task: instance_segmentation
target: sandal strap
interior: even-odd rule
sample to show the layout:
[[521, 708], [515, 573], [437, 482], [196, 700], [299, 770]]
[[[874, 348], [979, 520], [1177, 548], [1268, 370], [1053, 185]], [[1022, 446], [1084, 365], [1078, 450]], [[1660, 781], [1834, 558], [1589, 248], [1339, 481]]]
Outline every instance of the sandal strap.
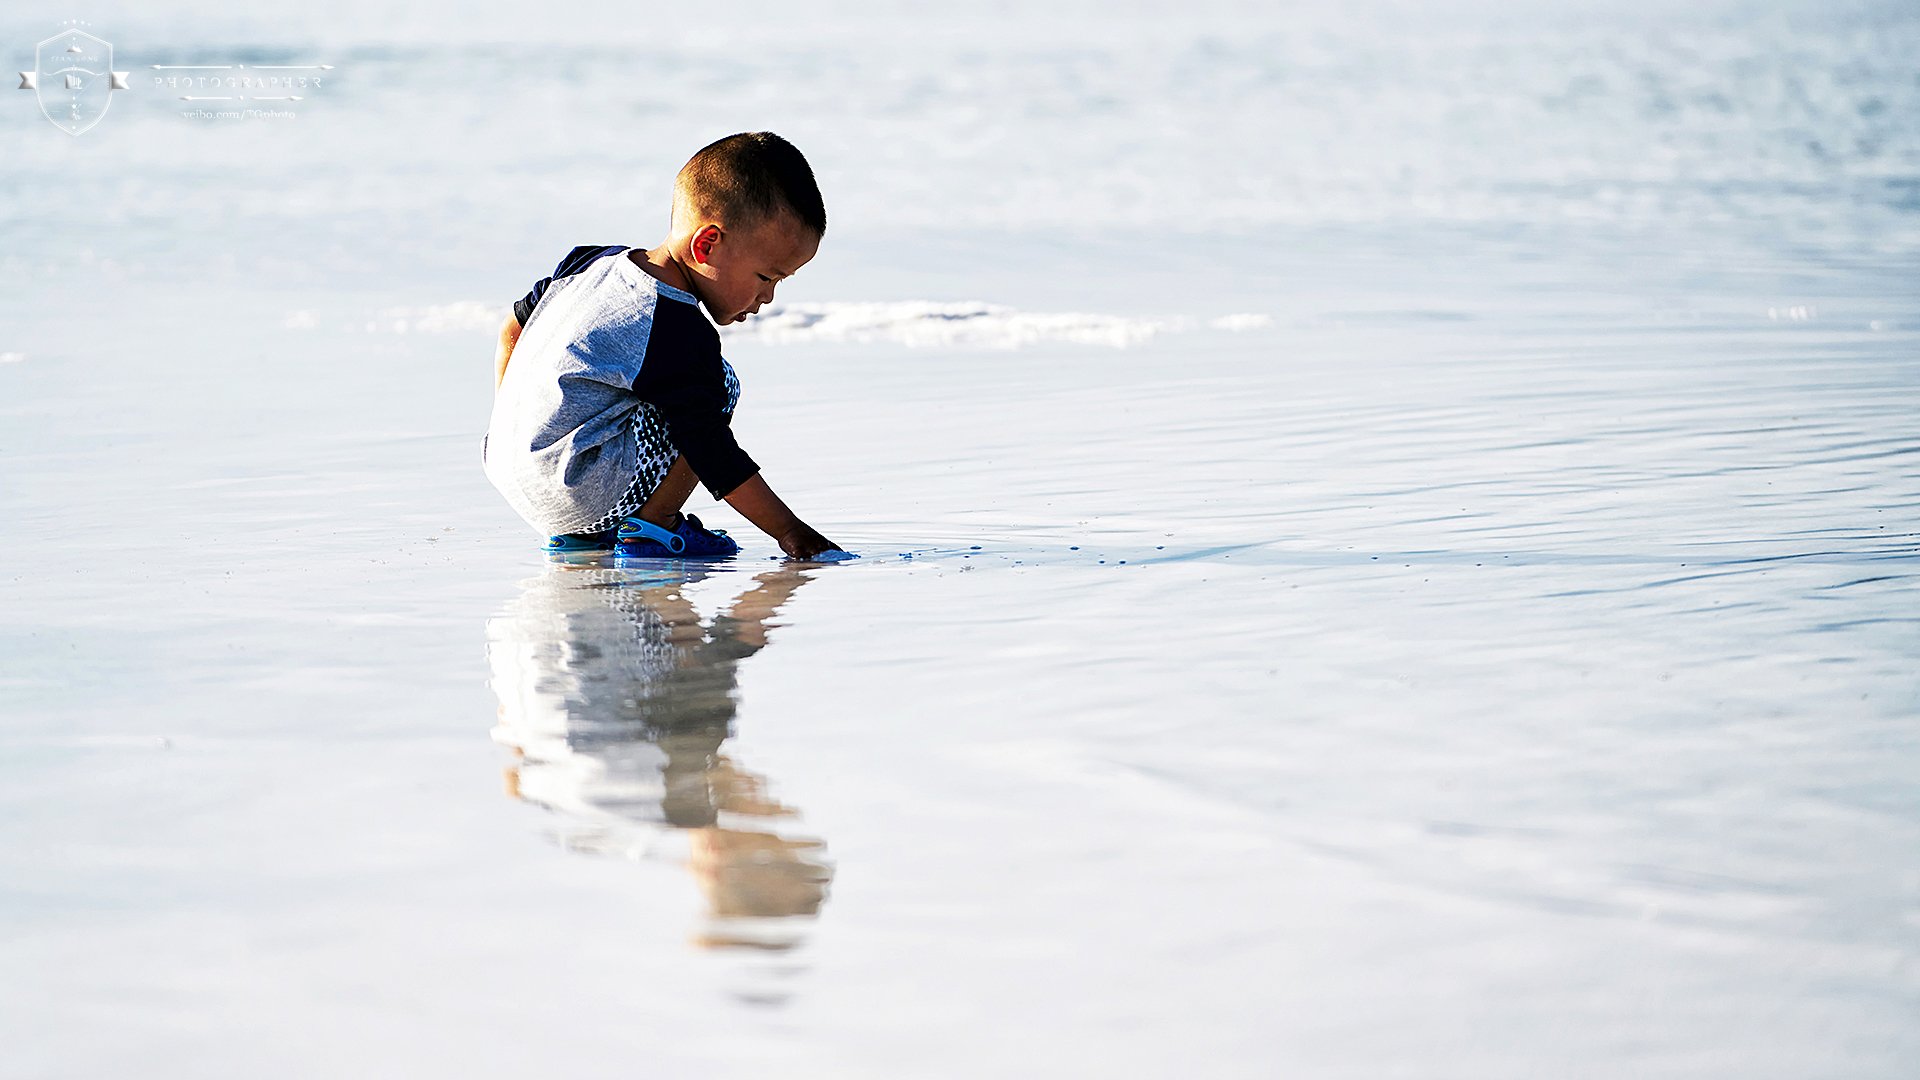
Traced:
[[665, 547], [671, 552], [677, 554], [683, 551], [686, 545], [685, 538], [676, 533], [638, 517], [628, 517], [621, 522], [620, 532], [625, 533], [631, 530]]

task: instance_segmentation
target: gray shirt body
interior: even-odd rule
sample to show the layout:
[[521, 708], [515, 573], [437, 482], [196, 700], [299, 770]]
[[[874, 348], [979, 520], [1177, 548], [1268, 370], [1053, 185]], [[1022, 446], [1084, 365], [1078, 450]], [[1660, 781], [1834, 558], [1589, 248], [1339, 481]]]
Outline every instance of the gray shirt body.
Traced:
[[659, 409], [672, 441], [718, 498], [759, 469], [732, 439], [724, 363], [717, 334], [691, 294], [658, 281], [633, 263], [622, 248], [610, 247], [570, 275], [551, 279], [525, 324], [496, 397], [483, 450], [486, 475], [527, 522], [546, 535], [582, 532], [605, 517], [634, 482], [639, 456], [632, 430], [635, 410], [650, 403]]

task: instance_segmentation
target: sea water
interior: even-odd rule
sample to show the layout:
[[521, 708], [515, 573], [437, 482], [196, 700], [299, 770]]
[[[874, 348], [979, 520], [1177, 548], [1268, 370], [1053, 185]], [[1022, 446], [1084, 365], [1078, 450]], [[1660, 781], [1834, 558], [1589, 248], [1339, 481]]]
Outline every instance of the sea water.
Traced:
[[[53, 129], [22, 92], [0, 119], [0, 266], [0, 710], [0, 1019], [7, 1076], [153, 1075], [1715, 1077], [1908, 1076], [1920, 1058], [1920, 800], [1915, 800], [1920, 221], [1920, 22], [1902, 5], [1447, 5], [764, 9], [715, 26], [676, 8], [338, 5], [279, 16], [244, 7], [106, 8], [85, 17], [138, 79], [82, 137]], [[479, 475], [492, 331], [508, 303], [577, 243], [658, 241], [671, 171], [704, 140], [752, 127], [790, 135], [819, 169], [832, 221], [822, 256], [725, 345], [746, 386], [736, 427], [778, 491], [858, 560], [798, 565], [704, 493], [689, 509], [743, 541], [739, 558], [712, 566], [589, 555], [551, 561]], [[187, 119], [150, 65], [333, 65], [292, 119]], [[67, 12], [9, 11], [0, 24], [22, 70]]]

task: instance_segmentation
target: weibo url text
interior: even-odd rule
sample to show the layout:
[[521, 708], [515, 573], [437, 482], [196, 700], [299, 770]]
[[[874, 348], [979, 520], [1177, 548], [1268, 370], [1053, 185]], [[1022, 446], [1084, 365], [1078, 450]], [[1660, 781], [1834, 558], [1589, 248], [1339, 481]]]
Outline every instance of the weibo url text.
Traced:
[[188, 119], [227, 120], [296, 120], [296, 113], [286, 110], [240, 109], [232, 110], [190, 109], [181, 112], [181, 116]]

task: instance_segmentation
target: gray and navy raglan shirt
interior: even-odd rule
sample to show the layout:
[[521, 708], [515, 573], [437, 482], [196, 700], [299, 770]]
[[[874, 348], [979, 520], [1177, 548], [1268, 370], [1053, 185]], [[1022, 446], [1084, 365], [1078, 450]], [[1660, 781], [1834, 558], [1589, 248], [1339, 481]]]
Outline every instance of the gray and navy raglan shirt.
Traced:
[[691, 294], [662, 283], [636, 265], [621, 246], [577, 247], [514, 308], [522, 329], [498, 392], [483, 449], [486, 475], [524, 519], [546, 535], [584, 532], [603, 522], [634, 486], [641, 452], [634, 437], [636, 414], [652, 406], [670, 441], [716, 498], [722, 498], [760, 469], [738, 445], [731, 430], [730, 369], [722, 357], [718, 333]]

